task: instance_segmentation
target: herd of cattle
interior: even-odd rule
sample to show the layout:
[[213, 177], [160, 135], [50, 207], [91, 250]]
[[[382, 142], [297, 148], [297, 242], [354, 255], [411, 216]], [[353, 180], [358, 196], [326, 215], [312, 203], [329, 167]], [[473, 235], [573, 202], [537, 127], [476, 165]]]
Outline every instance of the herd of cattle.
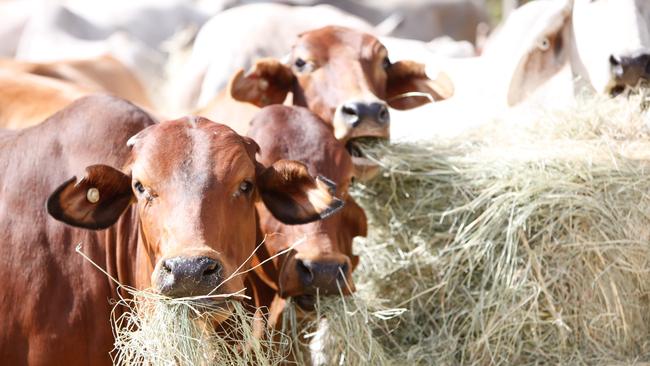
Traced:
[[488, 34], [486, 11], [481, 1], [404, 0], [400, 1], [324, 1], [246, 4], [233, 0], [198, 3], [162, 0], [141, 3], [70, 1], [64, 5], [34, 1], [1, 1], [0, 59], [0, 200], [0, 273], [3, 295], [0, 299], [0, 361], [10, 365], [109, 364], [113, 338], [109, 319], [118, 286], [74, 251], [81, 242], [84, 253], [123, 285], [153, 289], [171, 297], [232, 294], [246, 291], [251, 307], [268, 309], [268, 326], [277, 326], [288, 297], [307, 314], [313, 309], [316, 296], [354, 292], [352, 273], [359, 261], [352, 248], [353, 237], [367, 235], [366, 214], [347, 192], [354, 181], [372, 179], [379, 169], [355, 145], [362, 138], [414, 141], [455, 134], [501, 116], [536, 108], [562, 108], [585, 91], [617, 96], [639, 87], [650, 77], [650, 2], [646, 0], [536, 0], [521, 6]]

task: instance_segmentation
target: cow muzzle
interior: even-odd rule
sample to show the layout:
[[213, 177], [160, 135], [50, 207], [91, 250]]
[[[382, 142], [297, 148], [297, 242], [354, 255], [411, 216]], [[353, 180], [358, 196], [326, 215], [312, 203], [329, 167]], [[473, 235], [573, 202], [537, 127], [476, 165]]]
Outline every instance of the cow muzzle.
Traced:
[[175, 257], [162, 260], [158, 267], [154, 282], [157, 290], [162, 294], [173, 298], [195, 296], [207, 295], [217, 288], [223, 280], [222, 274], [223, 268], [222, 264], [216, 260], [206, 256], [197, 256], [195, 257]]
[[331, 296], [348, 295], [355, 291], [354, 285], [351, 278], [351, 266], [350, 261], [345, 255], [334, 255], [326, 258], [304, 259], [296, 257], [288, 267], [283, 269], [294, 272], [292, 284], [287, 284], [291, 293], [290, 294], [294, 300], [302, 309], [312, 311], [316, 301], [316, 296]]
[[614, 85], [610, 89], [610, 94], [613, 96], [620, 94], [628, 88], [635, 88], [644, 83], [650, 80], [650, 50], [645, 50], [623, 55], [610, 55], [609, 62]]
[[355, 170], [355, 176], [361, 180], [368, 180], [376, 176], [379, 171], [379, 167], [364, 156], [362, 151], [359, 147], [359, 141], [362, 139], [368, 139], [385, 140], [389, 139], [390, 122], [390, 113], [385, 102], [377, 100], [369, 101], [351, 100], [340, 105], [335, 111], [334, 120], [335, 137], [340, 140], [346, 142], [346, 148], [351, 155]]

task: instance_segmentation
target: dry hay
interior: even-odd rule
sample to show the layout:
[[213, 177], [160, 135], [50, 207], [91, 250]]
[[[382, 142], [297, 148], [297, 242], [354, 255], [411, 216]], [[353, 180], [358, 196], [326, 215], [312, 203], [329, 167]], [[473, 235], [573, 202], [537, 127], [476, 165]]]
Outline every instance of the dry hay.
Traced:
[[282, 332], [291, 338], [291, 350], [298, 364], [331, 365], [386, 365], [395, 360], [387, 353], [376, 337], [375, 329], [381, 321], [394, 318], [402, 314], [405, 309], [386, 309], [371, 299], [362, 298], [358, 295], [342, 296], [317, 297], [316, 311], [308, 316], [299, 320], [301, 311], [289, 300], [283, 314]]
[[[364, 315], [378, 308], [405, 308], [407, 312], [386, 321], [375, 316], [361, 317], [366, 324], [356, 323], [361, 329], [349, 330], [350, 311], [336, 310], [327, 315], [331, 341], [336, 344], [355, 343], [372, 333], [374, 348], [382, 355], [371, 364], [426, 364], [447, 365], [470, 364], [593, 364], [650, 361], [650, 242], [650, 166], [646, 160], [650, 147], [640, 96], [629, 100], [583, 99], [572, 113], [550, 115], [534, 126], [483, 131], [480, 138], [413, 145], [371, 146], [364, 150], [384, 167], [384, 176], [357, 188], [354, 194], [369, 216], [369, 238], [354, 244], [362, 259], [356, 274], [358, 292], [354, 300], [373, 299]], [[366, 364], [365, 359], [340, 363], [341, 347], [323, 347], [326, 364]]]
[[[273, 335], [283, 337], [279, 334], [272, 334], [264, 327], [262, 318], [254, 315], [239, 302], [230, 300], [225, 301], [218, 305], [194, 298], [180, 298], [172, 299], [147, 291], [132, 291], [132, 296], [127, 299], [123, 298], [117, 303], [113, 313], [113, 325], [115, 342], [112, 354], [114, 364], [119, 366], [146, 365], [276, 365], [281, 363], [285, 355], [278, 352], [281, 348], [273, 346]], [[255, 334], [256, 324], [264, 330], [261, 334]]]
[[[111, 316], [111, 323], [115, 340], [111, 356], [114, 365], [123, 366], [142, 366], [165, 365], [184, 366], [225, 365], [232, 366], [257, 365], [269, 366], [283, 364], [290, 350], [291, 340], [283, 334], [266, 327], [266, 320], [262, 312], [245, 307], [240, 300], [249, 298], [242, 291], [234, 293], [172, 298], [161, 295], [150, 289], [139, 290], [122, 284], [89, 258], [82, 250], [82, 244], [78, 244], [76, 251], [117, 285], [119, 299], [115, 302]], [[212, 291], [215, 291], [224, 283], [236, 276], [242, 275], [254, 269], [241, 270], [254, 254], [251, 254], [249, 258], [227, 278]], [[262, 241], [253, 253], [264, 243]]]

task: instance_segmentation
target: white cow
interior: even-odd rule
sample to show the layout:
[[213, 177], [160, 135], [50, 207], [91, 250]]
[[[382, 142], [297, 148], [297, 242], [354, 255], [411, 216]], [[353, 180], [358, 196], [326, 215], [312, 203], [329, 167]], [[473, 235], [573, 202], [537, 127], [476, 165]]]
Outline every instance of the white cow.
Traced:
[[447, 36], [455, 40], [475, 43], [479, 24], [488, 22], [488, 18], [484, 0], [339, 0], [281, 0], [281, 2], [296, 5], [330, 5], [361, 18], [376, 26], [378, 35], [427, 41], [440, 37]]
[[650, 78], [650, 0], [574, 0], [572, 23], [572, 27], [575, 49], [571, 49], [571, 64], [575, 74], [583, 78], [596, 92], [617, 94], [621, 92], [623, 88], [634, 86], [641, 80]]
[[32, 13], [37, 5], [37, 1], [27, 0], [11, 0], [9, 1], [0, 1], [0, 19], [3, 19], [0, 23], [0, 57], [14, 57], [16, 53], [20, 37]]
[[392, 111], [391, 136], [399, 140], [425, 140], [434, 136], [451, 136], [466, 132], [496, 119], [517, 121], [521, 123], [534, 120], [547, 111], [564, 108], [573, 104], [575, 96], [587, 90], [614, 95], [647, 79], [650, 74], [650, 58], [648, 37], [650, 14], [650, 0], [537, 0], [518, 8], [488, 40], [480, 57], [458, 60], [433, 59], [427, 64], [430, 77], [442, 71], [451, 78], [454, 88], [454, 96], [448, 100], [406, 112]]
[[108, 2], [100, 1], [69, 1], [65, 5], [54, 2], [43, 2], [32, 14], [21, 36], [16, 54], [17, 59], [36, 62], [42, 62], [95, 57], [106, 54], [112, 55], [130, 68], [147, 87], [150, 95], [159, 101], [164, 78], [165, 66], [169, 53], [165, 46], [165, 42], [184, 29], [191, 27], [198, 29], [210, 16], [198, 10], [194, 4], [181, 0], [148, 0], [136, 2], [120, 0]]

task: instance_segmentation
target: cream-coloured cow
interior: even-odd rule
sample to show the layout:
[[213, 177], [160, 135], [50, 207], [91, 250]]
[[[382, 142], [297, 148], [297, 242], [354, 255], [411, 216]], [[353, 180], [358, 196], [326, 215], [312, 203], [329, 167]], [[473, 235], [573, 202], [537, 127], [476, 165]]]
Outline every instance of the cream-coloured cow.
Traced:
[[12, 70], [0, 69], [0, 128], [19, 129], [35, 125], [39, 123], [77, 99], [88, 94], [88, 90], [68, 82], [55, 79]]
[[103, 92], [115, 95], [147, 109], [151, 109], [153, 106], [148, 97], [144, 87], [130, 70], [113, 56], [103, 55], [98, 57], [47, 62], [31, 62], [0, 58], [0, 69], [9, 71], [22, 72], [65, 81], [92, 92]]
[[583, 78], [596, 92], [617, 94], [627, 87], [635, 87], [640, 81], [650, 79], [650, 0], [574, 0], [572, 22], [572, 27], [575, 49], [571, 51], [571, 64], [575, 74]]
[[572, 104], [576, 95], [589, 91], [615, 96], [629, 88], [637, 87], [650, 76], [650, 44], [649, 40], [650, 0], [536, 0], [516, 9], [487, 41], [480, 57], [463, 59], [432, 58], [427, 63], [429, 77], [435, 78], [440, 71], [449, 76], [454, 86], [454, 96], [447, 100], [405, 112], [392, 112], [391, 136], [398, 140], [425, 140], [435, 136], [452, 136], [467, 131], [496, 119], [511, 119], [523, 123], [534, 120], [545, 111], [564, 108]]

